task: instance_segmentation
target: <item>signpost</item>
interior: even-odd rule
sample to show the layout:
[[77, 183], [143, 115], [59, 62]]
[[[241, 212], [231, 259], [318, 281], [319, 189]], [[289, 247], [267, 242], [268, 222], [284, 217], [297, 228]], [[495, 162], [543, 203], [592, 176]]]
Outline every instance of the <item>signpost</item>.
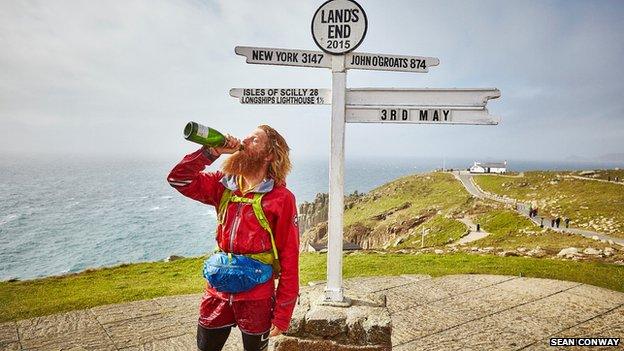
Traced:
[[235, 88], [230, 90], [230, 95], [239, 99], [242, 104], [264, 104], [291, 105], [295, 104], [308, 105], [324, 105], [331, 104], [331, 92], [329, 89], [307, 88], [263, 88], [245, 89]]
[[327, 68], [332, 70], [332, 89], [302, 88], [280, 88], [230, 89], [230, 95], [238, 99], [242, 104], [313, 105], [332, 104], [330, 147], [327, 282], [324, 301], [329, 304], [347, 306], [351, 303], [343, 294], [342, 277], [343, 214], [344, 208], [344, 143], [346, 123], [397, 123], [495, 125], [500, 122], [500, 118], [490, 115], [486, 107], [488, 100], [500, 97], [500, 91], [494, 88], [478, 89], [424, 89], [368, 88], [346, 89], [346, 70], [357, 69], [426, 73], [430, 67], [439, 65], [439, 58], [431, 57], [363, 53], [353, 52], [362, 42], [367, 32], [368, 20], [363, 8], [354, 0], [329, 0], [319, 7], [313, 17], [311, 26], [312, 36], [320, 51], [236, 46], [235, 53], [246, 57], [246, 63], [259, 64]]
[[394, 71], [428, 73], [428, 66], [437, 66], [439, 62], [438, 58], [430, 57], [395, 55], [364, 53], [358, 53], [352, 52], [345, 55], [346, 60], [345, 64], [347, 69], [360, 69], [371, 70]]
[[500, 118], [489, 115], [487, 109], [468, 109], [470, 108], [459, 109], [454, 107], [440, 106], [417, 108], [409, 108], [398, 106], [374, 106], [370, 107], [347, 107], [346, 112], [346, 122], [351, 123], [407, 123], [430, 124], [457, 124], [480, 125], [498, 125]]
[[247, 57], [247, 63], [254, 64], [282, 65], [289, 66], [316, 67], [325, 68], [331, 68], [331, 56], [323, 52], [302, 50], [271, 48], [255, 47], [237, 46], [235, 49], [235, 54]]
[[352, 0], [329, 0], [319, 7], [315, 13], [312, 20], [312, 33], [314, 41], [321, 50], [330, 54], [339, 55], [355, 50], [362, 43], [367, 31], [367, 18], [365, 13], [361, 6], [356, 2]]

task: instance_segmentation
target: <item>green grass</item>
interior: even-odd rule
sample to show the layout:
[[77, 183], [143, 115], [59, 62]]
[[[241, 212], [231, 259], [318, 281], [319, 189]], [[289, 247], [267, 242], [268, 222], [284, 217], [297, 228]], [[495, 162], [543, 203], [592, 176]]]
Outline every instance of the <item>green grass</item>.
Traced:
[[565, 177], [570, 172], [526, 172], [524, 177], [514, 178], [489, 175], [475, 177], [475, 181], [483, 190], [501, 195], [505, 195], [523, 202], [535, 202], [540, 210], [539, 214], [549, 217], [554, 216], [567, 217], [571, 218], [571, 226], [582, 228], [624, 238], [624, 187], [621, 185], [603, 182], [589, 181]]
[[451, 242], [458, 240], [462, 235], [466, 233], [467, 229], [466, 225], [459, 221], [438, 215], [428, 221], [422, 224], [413, 230], [411, 235], [404, 242], [397, 246], [397, 248], [420, 248], [422, 243], [421, 239], [422, 229], [424, 228], [428, 231], [424, 241], [424, 247], [429, 247], [442, 246]]
[[448, 213], [466, 207], [471, 201], [471, 197], [462, 186], [452, 175], [445, 173], [430, 173], [403, 177], [372, 190], [361, 199], [351, 208], [345, 211], [344, 218], [345, 227], [356, 223], [369, 226], [375, 226], [379, 222], [370, 218], [409, 202], [409, 208], [396, 212], [406, 216], [417, 216], [427, 210], [435, 209]]
[[[15, 282], [0, 282], [0, 321], [15, 320], [107, 304], [145, 299], [161, 296], [201, 292], [205, 284], [200, 273], [203, 258], [190, 258], [172, 262], [142, 263], [88, 271], [73, 275]], [[513, 275], [574, 281], [603, 287], [624, 292], [624, 267], [610, 264], [534, 259], [515, 257], [482, 256], [466, 254], [435, 255], [431, 254], [412, 255], [392, 254], [359, 254], [344, 256], [344, 278], [361, 276], [412, 274], [426, 274], [434, 276], [453, 274], [490, 274]], [[301, 284], [326, 278], [326, 256], [322, 254], [303, 254], [300, 260]]]
[[[469, 209], [475, 201], [457, 180], [449, 173], [433, 173], [412, 175], [400, 178], [375, 189], [353, 203], [345, 210], [344, 219], [344, 239], [355, 243], [368, 242], [362, 247], [376, 247], [380, 248], [393, 243], [398, 237], [406, 238], [413, 234], [420, 234], [415, 232], [418, 226], [436, 215], [450, 216]], [[436, 245], [437, 241], [444, 242], [448, 239], [442, 231], [430, 237], [431, 245]], [[453, 237], [455, 228], [449, 228], [449, 235]]]
[[591, 247], [597, 249], [603, 249], [609, 245], [574, 234], [561, 233], [546, 229], [543, 229], [536, 225], [527, 218], [511, 210], [495, 210], [480, 216], [475, 220], [481, 224], [482, 228], [490, 234], [486, 237], [474, 242], [474, 245], [485, 247], [489, 246], [507, 249], [516, 249], [520, 247], [530, 248], [540, 247], [550, 254], [557, 254], [561, 249], [569, 247], [584, 248]]

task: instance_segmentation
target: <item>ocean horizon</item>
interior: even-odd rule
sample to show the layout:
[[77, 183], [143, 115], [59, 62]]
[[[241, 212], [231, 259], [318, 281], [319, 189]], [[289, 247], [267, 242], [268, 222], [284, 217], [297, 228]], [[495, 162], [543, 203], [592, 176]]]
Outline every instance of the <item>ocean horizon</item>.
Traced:
[[[172, 255], [187, 256], [201, 256], [213, 250], [216, 224], [214, 208], [185, 197], [168, 185], [166, 177], [173, 166], [181, 159], [182, 155], [177, 158], [133, 160], [0, 157], [3, 177], [0, 182], [0, 261], [0, 280], [17, 279], [21, 280], [79, 272], [89, 268], [112, 266], [119, 264], [162, 260]], [[468, 159], [376, 158], [353, 157], [345, 160], [345, 194], [369, 191], [399, 177], [443, 168], [466, 169], [473, 163]], [[328, 160], [321, 158], [293, 159], [293, 169], [287, 180], [288, 188], [295, 194], [298, 204], [313, 200], [318, 192], [328, 192]], [[622, 167], [624, 163], [585, 162], [515, 161], [508, 160], [509, 171], [600, 169]], [[217, 163], [205, 169], [210, 172], [219, 168]]]

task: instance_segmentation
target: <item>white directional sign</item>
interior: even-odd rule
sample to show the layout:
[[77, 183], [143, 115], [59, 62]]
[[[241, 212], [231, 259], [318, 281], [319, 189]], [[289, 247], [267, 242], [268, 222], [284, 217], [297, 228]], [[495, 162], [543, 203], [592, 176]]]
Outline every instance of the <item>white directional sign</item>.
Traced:
[[394, 106], [446, 106], [469, 107], [485, 107], [489, 99], [497, 99], [501, 95], [499, 90], [495, 88], [444, 89], [430, 88], [416, 89], [394, 88], [358, 88], [356, 89], [347, 89], [346, 98], [346, 104], [349, 106], [389, 105]]
[[361, 6], [356, 2], [352, 0], [329, 0], [319, 7], [313, 17], [311, 26], [313, 38], [316, 44], [325, 52], [332, 54], [343, 54], [352, 51], [360, 45], [366, 35], [367, 27], [367, 18], [365, 13]]
[[347, 70], [354, 69], [427, 73], [429, 67], [439, 65], [439, 58], [431, 57], [362, 53], [353, 51], [362, 43], [367, 31], [367, 17], [361, 6], [353, 0], [329, 0], [322, 4], [313, 16], [311, 28], [314, 41], [322, 51], [236, 46], [236, 54], [245, 56], [247, 63], [258, 64], [331, 68], [332, 80], [331, 89], [301, 88], [279, 88], [231, 89], [230, 94], [244, 104], [306, 104], [310, 105], [331, 104], [329, 182], [327, 245], [327, 280], [323, 302], [344, 307], [350, 303], [343, 293], [342, 270], [344, 213], [344, 152], [346, 123], [400, 123], [497, 125], [501, 118], [490, 115], [486, 107], [488, 101], [501, 96], [500, 90], [494, 88], [478, 89], [433, 89], [369, 88], [346, 89]]
[[409, 56], [399, 55], [375, 54], [371, 53], [352, 52], [345, 55], [346, 61], [344, 66], [348, 69], [358, 69], [373, 70], [394, 71], [413, 72], [424, 73], [428, 72], [428, 67], [433, 66], [437, 66], [439, 63], [439, 59], [434, 57]]
[[480, 125], [496, 125], [500, 122], [500, 118], [490, 115], [486, 109], [482, 108], [462, 108], [447, 106], [434, 106], [418, 108], [410, 107], [390, 106], [376, 107], [372, 106], [366, 107], [353, 107], [347, 106], [346, 113], [346, 122], [351, 123], [407, 123], [430, 124], [457, 124]]
[[477, 89], [415, 89], [360, 88], [346, 90], [346, 122], [353, 123], [409, 123], [432, 124], [460, 124], [495, 125], [499, 123], [500, 118], [489, 115], [485, 107], [488, 100], [500, 97], [500, 90], [493, 88]]
[[238, 88], [230, 89], [230, 95], [239, 99], [240, 103], [245, 104], [267, 104], [290, 105], [324, 105], [331, 104], [331, 89], [305, 88], [250, 88], [244, 89]]
[[247, 58], [246, 62], [252, 64], [260, 64], [309, 67], [331, 68], [331, 56], [326, 53], [318, 51], [311, 51], [274, 48], [235, 46], [235, 54], [243, 56]]

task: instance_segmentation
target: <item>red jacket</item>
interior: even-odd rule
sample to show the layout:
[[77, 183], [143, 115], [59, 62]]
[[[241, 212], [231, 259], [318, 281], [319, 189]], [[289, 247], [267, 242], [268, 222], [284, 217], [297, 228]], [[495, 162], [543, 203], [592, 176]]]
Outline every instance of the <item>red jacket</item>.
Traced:
[[[299, 231], [297, 221], [297, 211], [295, 197], [285, 186], [274, 184], [273, 179], [267, 179], [244, 197], [253, 198], [253, 192], [263, 192], [262, 206], [273, 232], [281, 267], [281, 273], [276, 293], [273, 279], [244, 292], [232, 294], [219, 292], [207, 285], [206, 289], [212, 295], [225, 300], [251, 300], [268, 298], [275, 296], [275, 307], [273, 315], [273, 324], [283, 331], [288, 328], [298, 295], [299, 283], [298, 257], [299, 253]], [[202, 172], [206, 166], [211, 164], [217, 159], [204, 147], [186, 156], [173, 169], [167, 177], [169, 184], [185, 196], [218, 208], [223, 193], [226, 187], [239, 196], [243, 196], [236, 183], [234, 176], [226, 176], [220, 171], [206, 173]], [[216, 242], [222, 251], [239, 254], [258, 253], [272, 250], [269, 233], [261, 227], [253, 212], [252, 206], [248, 204], [230, 202], [227, 209], [224, 224], [217, 226]]]

